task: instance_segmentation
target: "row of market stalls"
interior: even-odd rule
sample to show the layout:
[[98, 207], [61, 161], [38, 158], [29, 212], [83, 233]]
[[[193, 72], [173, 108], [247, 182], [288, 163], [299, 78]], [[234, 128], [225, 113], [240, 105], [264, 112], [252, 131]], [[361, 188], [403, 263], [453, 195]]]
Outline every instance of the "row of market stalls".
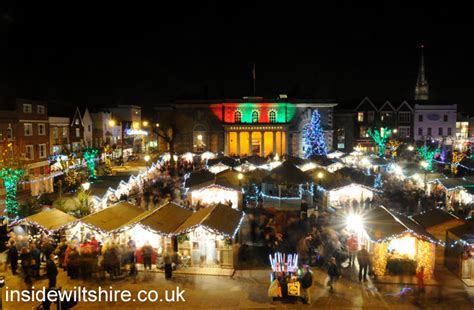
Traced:
[[235, 210], [225, 205], [219, 204], [193, 211], [173, 203], [168, 203], [155, 209], [146, 211], [136, 207], [127, 202], [121, 202], [100, 211], [79, 219], [75, 218], [56, 209], [48, 209], [13, 224], [17, 226], [21, 226], [35, 233], [41, 231], [50, 234], [58, 233], [70, 240], [81, 242], [88, 240], [93, 236], [103, 244], [111, 243], [120, 244], [126, 244], [129, 239], [135, 240], [137, 248], [137, 262], [142, 263], [141, 247], [146, 244], [150, 244], [155, 250], [152, 259], [153, 264], [161, 265], [163, 253], [167, 251], [178, 252], [185, 266], [215, 267], [222, 268], [233, 268], [235, 251], [234, 241], [245, 215], [242, 211]]

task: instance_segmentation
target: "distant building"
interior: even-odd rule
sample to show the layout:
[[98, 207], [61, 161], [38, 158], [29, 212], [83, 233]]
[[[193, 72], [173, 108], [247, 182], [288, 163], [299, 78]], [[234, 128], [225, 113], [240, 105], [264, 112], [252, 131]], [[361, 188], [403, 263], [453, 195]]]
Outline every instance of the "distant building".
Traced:
[[93, 146], [97, 148], [101, 148], [108, 144], [117, 144], [117, 135], [119, 135], [119, 131], [116, 135], [113, 135], [113, 127], [115, 127], [115, 124], [111, 122], [112, 118], [111, 112], [107, 110], [95, 111], [97, 112], [90, 113], [92, 119], [93, 127]]
[[142, 126], [141, 107], [134, 105], [119, 105], [109, 109], [112, 115], [112, 120], [115, 125], [112, 131], [120, 130], [119, 136], [121, 141], [120, 146], [123, 150], [124, 157], [135, 152], [142, 152], [145, 140], [145, 135]]
[[[0, 134], [2, 138], [11, 141], [19, 160], [24, 166], [25, 172], [24, 181], [18, 187], [19, 190], [31, 190], [31, 195], [35, 196], [44, 192], [51, 192], [53, 189], [52, 182], [52, 178], [48, 178], [50, 173], [48, 157], [50, 153], [49, 121], [48, 117], [47, 103], [43, 101], [30, 100], [15, 98], [5, 98], [0, 104]], [[4, 193], [3, 184], [0, 190], [0, 194]]]
[[81, 151], [84, 146], [84, 122], [83, 122], [81, 113], [78, 107], [77, 107], [73, 116], [71, 120], [70, 127], [70, 140], [72, 148], [72, 151], [76, 152], [77, 151]]
[[49, 116], [49, 123], [50, 131], [49, 129], [50, 145], [50, 155], [57, 154], [63, 154], [65, 150], [70, 150], [71, 148], [69, 137], [70, 129], [70, 117], [59, 117]]
[[93, 121], [88, 109], [86, 108], [83, 115], [82, 114], [82, 119], [84, 127], [83, 139], [86, 147], [92, 147], [93, 145]]
[[[254, 155], [267, 156], [271, 154], [288, 154], [302, 156], [304, 147], [303, 134], [305, 128], [308, 124], [313, 110], [318, 110], [321, 116], [321, 122], [324, 132], [327, 146], [330, 150], [333, 145], [333, 109], [338, 103], [315, 100], [297, 100], [283, 99], [271, 100], [260, 97], [244, 97], [243, 99], [231, 100], [194, 100], [178, 101], [161, 105], [156, 107], [156, 123], [167, 124], [172, 118], [179, 129], [176, 138], [175, 152], [185, 152], [191, 150], [195, 152], [209, 151], [241, 156]], [[164, 145], [161, 140], [159, 145]]]
[[333, 145], [333, 149], [338, 150], [345, 152], [352, 152], [354, 145], [354, 116], [355, 114], [353, 110], [342, 110], [334, 109], [334, 124]]

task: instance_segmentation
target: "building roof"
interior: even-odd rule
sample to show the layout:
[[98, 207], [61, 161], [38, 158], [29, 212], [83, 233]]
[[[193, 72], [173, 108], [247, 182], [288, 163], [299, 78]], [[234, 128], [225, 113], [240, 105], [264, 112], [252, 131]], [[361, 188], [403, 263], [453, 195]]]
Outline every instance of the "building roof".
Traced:
[[427, 212], [416, 215], [412, 217], [412, 219], [426, 229], [427, 228], [435, 226], [453, 220], [457, 220], [461, 221], [459, 218], [441, 209], [436, 208]]
[[263, 182], [264, 178], [270, 174], [270, 171], [266, 169], [260, 169], [258, 168], [247, 172], [245, 172], [245, 176], [247, 180], [251, 180], [257, 183], [259, 183]]
[[313, 179], [307, 174], [303, 172], [292, 163], [288, 161], [284, 161], [282, 164], [272, 170], [268, 176], [263, 179], [264, 183], [283, 184], [288, 184], [297, 185], [306, 183], [313, 182]]
[[310, 159], [310, 161], [318, 165], [318, 166], [327, 167], [335, 163], [336, 161], [325, 156], [311, 156]]
[[159, 234], [171, 234], [193, 214], [192, 210], [182, 207], [172, 202], [169, 202], [164, 205], [148, 211], [146, 211], [140, 214], [133, 219], [122, 225], [123, 228], [132, 226], [138, 224], [145, 226], [150, 229]]
[[257, 155], [250, 155], [252, 156], [245, 157], [241, 160], [244, 162], [247, 162], [256, 166], [260, 166], [266, 164], [267, 162], [264, 158]]
[[412, 220], [403, 216], [394, 214], [381, 205], [380, 207], [370, 210], [364, 217], [364, 225], [368, 235], [373, 242], [383, 242], [388, 238], [401, 236], [407, 233], [413, 232], [419, 237], [430, 242], [434, 242], [437, 240], [433, 236], [425, 231], [422, 227]]
[[136, 217], [144, 211], [127, 202], [120, 202], [116, 204], [97, 212], [82, 218], [81, 222], [92, 226], [104, 231], [110, 232], [118, 229], [131, 220]]
[[287, 162], [291, 163], [296, 166], [300, 166], [308, 162], [308, 160], [300, 158], [296, 156], [288, 155], [286, 155], [285, 158], [285, 162]]
[[196, 186], [213, 184], [215, 180], [215, 175], [211, 172], [207, 170], [201, 170], [197, 171], [194, 171], [189, 174], [188, 178], [186, 178], [184, 186], [186, 188], [196, 187]]
[[54, 208], [46, 209], [38, 213], [31, 216], [25, 218], [24, 221], [33, 223], [34, 224], [40, 226], [44, 229], [50, 231], [54, 231], [59, 229], [66, 225], [70, 224], [78, 220], [76, 218], [64, 212]]
[[463, 225], [452, 228], [448, 231], [455, 235], [459, 238], [465, 241], [470, 244], [474, 244], [474, 222], [472, 221], [471, 221]]
[[227, 156], [224, 156], [216, 158], [207, 160], [207, 164], [209, 167], [215, 165], [219, 163], [221, 163], [225, 165], [230, 167], [234, 167], [238, 165], [239, 164], [238, 161], [233, 158]]
[[243, 212], [222, 204], [216, 205], [201, 209], [192, 214], [175, 232], [177, 234], [181, 234], [186, 233], [200, 226], [202, 226], [207, 229], [221, 235], [225, 235], [233, 237], [241, 222], [245, 214]]

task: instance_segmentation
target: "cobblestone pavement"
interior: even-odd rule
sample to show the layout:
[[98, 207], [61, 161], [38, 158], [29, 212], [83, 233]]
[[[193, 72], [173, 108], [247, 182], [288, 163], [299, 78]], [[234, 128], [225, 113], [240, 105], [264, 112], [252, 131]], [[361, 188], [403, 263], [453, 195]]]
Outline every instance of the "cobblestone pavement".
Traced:
[[[325, 275], [322, 271], [314, 270], [314, 284], [312, 288], [312, 306], [300, 304], [272, 304], [267, 295], [269, 276], [268, 270], [242, 270], [236, 272], [233, 278], [218, 276], [208, 276], [174, 275], [173, 279], [169, 281], [165, 280], [163, 273], [140, 273], [135, 284], [131, 278], [113, 281], [109, 280], [101, 281], [91, 281], [69, 280], [61, 270], [58, 279], [58, 286], [65, 288], [72, 288], [76, 286], [84, 286], [90, 289], [98, 288], [99, 284], [102, 288], [126, 289], [132, 291], [132, 296], [136, 296], [139, 290], [156, 290], [160, 293], [178, 287], [185, 291], [183, 295], [185, 302], [175, 303], [158, 302], [153, 303], [125, 302], [100, 302], [93, 303], [81, 302], [73, 309], [153, 309], [173, 307], [173, 309], [253, 309], [257, 308], [298, 309], [417, 309], [474, 309], [472, 288], [467, 288], [458, 280], [453, 277], [441, 287], [433, 286], [428, 286], [425, 295], [420, 301], [420, 305], [414, 304], [415, 297], [411, 286], [405, 286], [390, 284], [360, 284], [348, 278], [355, 278], [354, 274], [350, 275], [346, 274], [345, 278], [338, 281], [335, 286], [334, 292], [330, 293], [324, 285]], [[8, 271], [3, 273], [6, 277], [6, 285], [10, 290], [26, 288], [19, 276], [14, 276]], [[5, 288], [3, 288], [3, 309], [31, 309], [40, 303], [33, 303], [5, 302]], [[36, 289], [47, 284], [47, 279], [34, 281]], [[441, 300], [437, 297], [440, 291], [442, 295]], [[407, 293], [400, 295], [400, 291]]]

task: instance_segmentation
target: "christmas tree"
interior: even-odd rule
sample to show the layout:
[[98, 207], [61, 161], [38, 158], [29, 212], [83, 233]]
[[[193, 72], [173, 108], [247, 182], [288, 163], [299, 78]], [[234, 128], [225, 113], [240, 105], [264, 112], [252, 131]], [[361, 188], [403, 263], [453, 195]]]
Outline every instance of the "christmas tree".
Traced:
[[6, 213], [11, 216], [18, 215], [17, 188], [17, 184], [23, 176], [25, 172], [18, 157], [15, 154], [14, 150], [13, 143], [5, 139], [1, 148], [2, 152], [0, 158], [0, 178], [2, 179], [5, 190], [6, 191], [5, 204]]
[[378, 155], [379, 157], [383, 157], [385, 153], [385, 146], [386, 142], [390, 136], [391, 132], [391, 130], [387, 128], [382, 128], [379, 130], [375, 130], [369, 129], [367, 132], [372, 138], [377, 145], [378, 147]]
[[87, 148], [86, 148], [83, 153], [83, 156], [87, 164], [89, 172], [89, 179], [92, 180], [96, 179], [95, 166], [95, 159], [98, 153], [98, 150], [93, 148], [89, 148], [91, 147]]
[[324, 136], [324, 132], [321, 125], [321, 119], [318, 110], [314, 110], [309, 124], [306, 127], [303, 134], [304, 136], [304, 157], [308, 158], [315, 155], [326, 155], [327, 153]]

